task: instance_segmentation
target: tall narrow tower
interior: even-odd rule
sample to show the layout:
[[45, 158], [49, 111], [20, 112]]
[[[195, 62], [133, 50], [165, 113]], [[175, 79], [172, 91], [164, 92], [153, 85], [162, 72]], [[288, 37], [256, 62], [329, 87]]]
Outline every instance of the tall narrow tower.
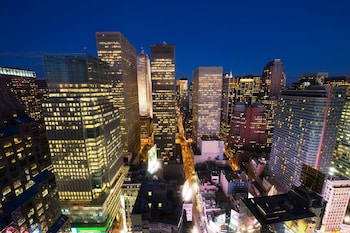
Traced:
[[266, 144], [267, 150], [270, 150], [272, 144], [272, 140], [274, 132], [274, 120], [277, 104], [277, 102], [282, 90], [285, 90], [286, 84], [286, 76], [283, 65], [280, 59], [271, 60], [264, 68], [261, 79], [262, 85], [262, 90], [259, 101], [263, 104], [265, 113], [266, 123], [266, 128], [267, 142]]
[[96, 35], [97, 43], [98, 57], [109, 64], [111, 71], [114, 91], [116, 95], [115, 100], [116, 104], [119, 109], [120, 113], [121, 128], [123, 151], [124, 160], [130, 160], [131, 156], [138, 154], [140, 147], [140, 122], [139, 117], [138, 90], [136, 60], [136, 50], [128, 40], [119, 32], [97, 32]]
[[138, 88], [139, 110], [140, 118], [141, 136], [142, 144], [148, 144], [150, 140], [152, 133], [151, 120], [153, 117], [152, 89], [151, 73], [150, 60], [148, 56], [142, 48], [141, 53], [137, 55], [137, 72]]
[[163, 44], [153, 45], [151, 47], [151, 70], [153, 98], [153, 110], [154, 138], [154, 142], [157, 146], [158, 154], [161, 158], [166, 157], [172, 157], [174, 154], [176, 126], [176, 118], [175, 107], [176, 103], [175, 94], [175, 46], [164, 43]]
[[223, 79], [223, 74], [222, 67], [199, 67], [194, 71], [193, 76], [193, 84], [194, 82], [193, 91], [193, 140], [198, 143], [198, 139], [203, 135], [207, 134], [214, 135], [219, 135], [220, 131], [221, 106], [221, 102]]

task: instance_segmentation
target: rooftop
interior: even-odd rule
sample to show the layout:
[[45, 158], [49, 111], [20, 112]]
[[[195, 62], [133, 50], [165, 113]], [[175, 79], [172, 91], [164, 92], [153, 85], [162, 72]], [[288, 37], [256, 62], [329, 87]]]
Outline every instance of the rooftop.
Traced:
[[276, 195], [272, 196], [258, 197], [247, 199], [242, 200], [247, 207], [261, 224], [265, 225], [288, 221], [293, 220], [315, 217], [315, 213], [311, 212], [310, 207], [317, 208], [323, 208], [326, 206], [322, 201], [322, 197], [312, 192], [308, 192], [301, 188], [295, 188], [286, 194]]

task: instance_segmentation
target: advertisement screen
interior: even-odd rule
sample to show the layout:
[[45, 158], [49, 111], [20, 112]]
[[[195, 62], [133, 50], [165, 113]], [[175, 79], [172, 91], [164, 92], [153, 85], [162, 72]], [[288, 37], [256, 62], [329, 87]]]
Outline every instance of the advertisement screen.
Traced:
[[155, 144], [148, 152], [148, 169], [147, 169], [149, 173], [153, 174], [154, 173], [157, 171], [157, 149]]

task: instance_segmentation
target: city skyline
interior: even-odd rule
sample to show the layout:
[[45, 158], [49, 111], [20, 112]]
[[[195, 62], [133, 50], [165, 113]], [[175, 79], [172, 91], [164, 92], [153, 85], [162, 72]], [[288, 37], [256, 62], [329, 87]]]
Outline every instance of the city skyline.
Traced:
[[192, 80], [192, 73], [198, 66], [222, 66], [225, 73], [232, 70], [234, 77], [251, 74], [261, 75], [265, 64], [270, 60], [277, 58], [281, 59], [285, 67], [288, 85], [304, 73], [321, 71], [329, 72], [330, 76], [350, 74], [350, 67], [346, 56], [350, 51], [350, 46], [347, 42], [350, 38], [350, 23], [346, 18], [346, 10], [350, 6], [349, 2], [340, 0], [332, 3], [324, 1], [291, 3], [267, 1], [262, 2], [254, 1], [234, 3], [204, 1], [199, 4], [181, 1], [170, 3], [156, 1], [135, 3], [124, 1], [107, 1], [102, 4], [95, 2], [69, 1], [51, 2], [22, 2], [19, 9], [17, 1], [3, 3], [4, 14], [0, 16], [4, 23], [3, 30], [6, 34], [0, 40], [0, 65], [35, 70], [39, 77], [44, 77], [42, 55], [48, 53], [68, 53], [85, 52], [97, 57], [95, 33], [99, 31], [121, 31], [139, 53], [142, 46], [149, 55], [150, 45], [164, 42], [176, 45], [176, 78], [186, 77]]

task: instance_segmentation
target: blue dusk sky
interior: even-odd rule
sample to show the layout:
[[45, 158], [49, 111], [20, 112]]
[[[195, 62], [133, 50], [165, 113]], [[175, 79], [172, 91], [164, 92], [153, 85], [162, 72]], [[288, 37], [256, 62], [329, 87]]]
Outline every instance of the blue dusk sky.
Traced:
[[142, 46], [149, 55], [150, 45], [165, 42], [176, 45], [176, 78], [186, 77], [191, 79], [193, 70], [200, 66], [223, 66], [225, 72], [232, 71], [235, 76], [254, 74], [261, 75], [263, 68], [270, 59], [281, 58], [287, 74], [288, 83], [294, 82], [301, 73], [324, 71], [332, 75], [350, 75], [350, 1], [346, 0], [274, 0], [249, 0], [245, 1], [227, 0], [203, 1], [179, 0], [168, 1], [150, 0], [84, 0], [37, 0], [33, 1], [19, 0], [2, 0], [1, 7], [0, 66], [16, 67], [36, 71], [39, 77], [44, 77], [42, 53], [66, 53], [85, 52], [97, 57], [95, 31], [121, 31], [134, 46], [139, 54]]

